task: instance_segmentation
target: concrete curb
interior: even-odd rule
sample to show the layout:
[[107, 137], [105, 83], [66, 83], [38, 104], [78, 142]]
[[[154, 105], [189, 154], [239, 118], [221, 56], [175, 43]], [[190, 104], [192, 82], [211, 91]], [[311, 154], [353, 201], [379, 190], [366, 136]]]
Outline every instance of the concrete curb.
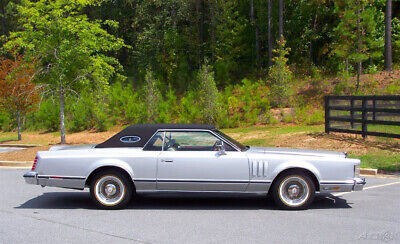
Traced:
[[10, 147], [21, 148], [27, 148], [41, 146], [43, 145], [33, 144], [0, 144], [0, 147], [7, 147], [12, 148]]
[[32, 167], [33, 161], [0, 161], [0, 166], [5, 167]]
[[366, 169], [360, 169], [360, 174], [367, 175], [377, 175], [378, 171], [378, 169], [364, 168]]

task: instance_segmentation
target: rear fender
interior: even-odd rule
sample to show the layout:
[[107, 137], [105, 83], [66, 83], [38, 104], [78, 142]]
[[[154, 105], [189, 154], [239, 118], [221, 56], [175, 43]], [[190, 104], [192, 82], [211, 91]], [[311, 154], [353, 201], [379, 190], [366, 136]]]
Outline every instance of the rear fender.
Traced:
[[102, 159], [98, 161], [97, 161], [92, 164], [91, 165], [86, 173], [86, 180], [92, 172], [101, 167], [108, 166], [117, 167], [122, 169], [126, 171], [130, 176], [133, 181], [134, 177], [134, 173], [132, 169], [128, 163], [124, 161], [117, 159]]

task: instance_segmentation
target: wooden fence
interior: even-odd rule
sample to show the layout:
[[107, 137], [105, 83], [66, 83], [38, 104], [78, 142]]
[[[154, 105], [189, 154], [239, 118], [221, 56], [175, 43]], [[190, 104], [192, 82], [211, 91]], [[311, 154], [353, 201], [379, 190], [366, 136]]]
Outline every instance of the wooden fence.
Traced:
[[396, 138], [400, 138], [400, 95], [393, 95], [389, 96], [325, 96], [325, 132], [340, 132], [344, 133], [361, 134], [365, 139], [366, 135]]

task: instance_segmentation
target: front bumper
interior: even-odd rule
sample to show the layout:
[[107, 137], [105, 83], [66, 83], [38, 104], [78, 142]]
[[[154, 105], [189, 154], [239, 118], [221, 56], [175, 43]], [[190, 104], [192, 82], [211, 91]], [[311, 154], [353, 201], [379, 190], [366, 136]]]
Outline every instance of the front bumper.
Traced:
[[24, 178], [26, 183], [31, 184], [37, 185], [39, 184], [37, 175], [38, 176], [37, 172], [36, 172], [30, 171], [32, 172], [28, 172], [23, 175]]
[[365, 178], [353, 178], [353, 179], [345, 181], [339, 182], [321, 182], [320, 185], [320, 192], [323, 193], [345, 192], [357, 191], [361, 191], [366, 183]]
[[363, 188], [366, 183], [365, 178], [355, 178], [354, 180], [353, 189], [351, 190], [355, 191], [359, 191], [363, 190]]

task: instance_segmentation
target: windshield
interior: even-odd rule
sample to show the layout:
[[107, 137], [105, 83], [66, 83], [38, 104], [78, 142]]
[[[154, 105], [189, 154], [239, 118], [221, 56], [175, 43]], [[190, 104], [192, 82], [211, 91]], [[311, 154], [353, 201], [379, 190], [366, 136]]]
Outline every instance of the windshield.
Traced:
[[232, 143], [242, 151], [246, 151], [249, 147], [247, 147], [234, 139], [229, 136], [218, 130], [215, 130], [216, 133]]

